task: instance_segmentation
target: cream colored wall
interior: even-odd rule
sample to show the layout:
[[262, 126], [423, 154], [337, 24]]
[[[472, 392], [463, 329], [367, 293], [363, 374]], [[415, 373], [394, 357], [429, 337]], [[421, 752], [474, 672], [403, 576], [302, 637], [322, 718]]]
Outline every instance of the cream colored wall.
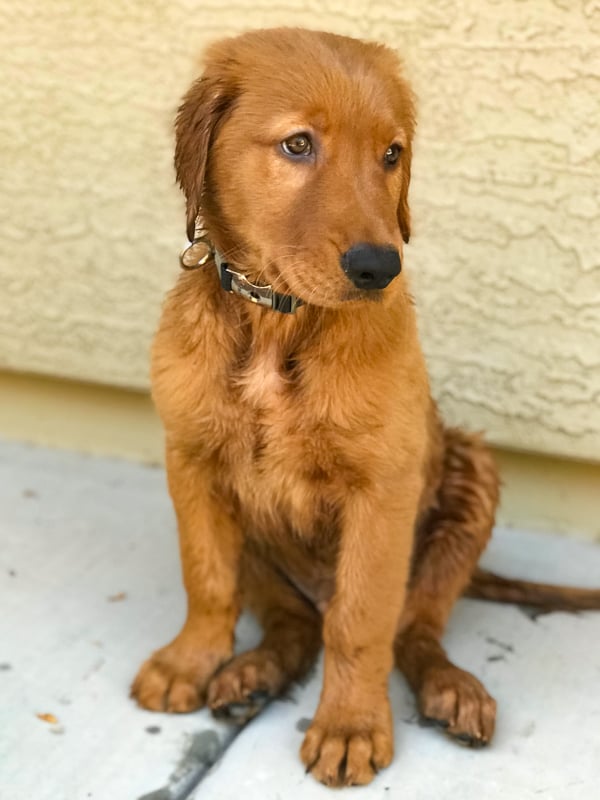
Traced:
[[162, 295], [177, 274], [176, 257], [184, 232], [182, 204], [173, 180], [171, 124], [177, 101], [193, 73], [193, 60], [205, 41], [256, 25], [298, 24], [383, 40], [400, 50], [421, 102], [412, 196], [415, 235], [407, 253], [436, 395], [450, 420], [486, 430], [496, 444], [592, 459], [600, 459], [600, 190], [599, 134], [600, 104], [600, 12], [597, 3], [568, 0], [439, 0], [381, 3], [370, 0], [281, 1], [161, 0], [0, 0], [0, 45], [3, 63], [0, 85], [1, 223], [0, 260], [0, 367], [68, 377], [138, 389], [147, 387], [147, 351]]

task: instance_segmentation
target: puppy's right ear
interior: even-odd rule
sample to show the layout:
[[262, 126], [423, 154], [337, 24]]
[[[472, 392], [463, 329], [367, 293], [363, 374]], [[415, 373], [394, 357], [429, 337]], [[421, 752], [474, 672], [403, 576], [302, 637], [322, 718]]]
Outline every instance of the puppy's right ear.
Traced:
[[210, 148], [214, 138], [217, 126], [232, 103], [231, 93], [226, 92], [224, 82], [213, 76], [205, 75], [194, 82], [184, 97], [176, 118], [175, 128], [176, 138], [175, 156], [174, 160], [177, 178], [186, 198], [187, 208], [187, 234], [190, 241], [194, 238], [195, 221], [200, 209], [202, 195], [204, 191], [207, 166]]

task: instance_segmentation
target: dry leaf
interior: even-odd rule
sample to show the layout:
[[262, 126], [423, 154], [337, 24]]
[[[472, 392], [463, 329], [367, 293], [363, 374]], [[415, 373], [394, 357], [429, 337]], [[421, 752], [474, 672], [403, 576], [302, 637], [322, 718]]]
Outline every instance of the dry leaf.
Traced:
[[55, 725], [58, 724], [58, 720], [55, 715], [48, 713], [38, 713], [36, 716], [41, 720], [47, 723]]

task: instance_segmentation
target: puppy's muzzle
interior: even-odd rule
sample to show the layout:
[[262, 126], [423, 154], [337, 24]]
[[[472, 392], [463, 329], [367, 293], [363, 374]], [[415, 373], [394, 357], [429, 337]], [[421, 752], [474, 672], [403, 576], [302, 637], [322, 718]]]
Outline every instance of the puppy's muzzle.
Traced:
[[347, 250], [341, 257], [341, 266], [347, 276], [357, 288], [364, 290], [384, 289], [401, 272], [401, 263], [398, 251], [392, 246], [382, 246], [360, 243]]

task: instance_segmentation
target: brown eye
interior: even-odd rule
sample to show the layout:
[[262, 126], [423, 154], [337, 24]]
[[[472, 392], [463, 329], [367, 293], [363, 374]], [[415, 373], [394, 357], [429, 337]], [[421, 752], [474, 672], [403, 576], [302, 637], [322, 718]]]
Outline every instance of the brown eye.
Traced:
[[402, 146], [394, 142], [386, 151], [384, 155], [384, 162], [385, 166], [392, 166], [396, 165], [400, 157], [402, 150]]
[[286, 155], [293, 157], [309, 156], [312, 152], [312, 141], [308, 134], [304, 133], [298, 133], [287, 138], [281, 142], [281, 148]]

